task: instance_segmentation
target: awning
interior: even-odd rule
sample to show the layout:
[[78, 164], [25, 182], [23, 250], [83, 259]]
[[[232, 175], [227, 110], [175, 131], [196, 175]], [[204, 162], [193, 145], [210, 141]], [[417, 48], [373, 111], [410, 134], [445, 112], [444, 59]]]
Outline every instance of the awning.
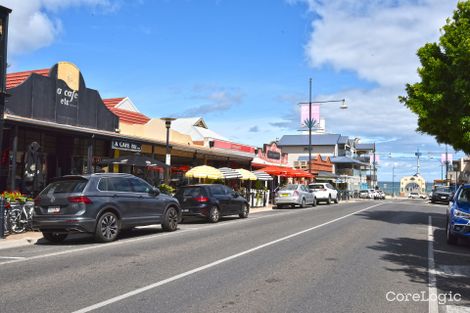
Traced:
[[243, 180], [250, 180], [255, 181], [253, 180], [258, 180], [257, 176], [251, 172], [245, 169], [240, 169], [242, 168], [234, 170], [236, 171], [241, 175], [240, 179]]
[[223, 175], [225, 180], [226, 179], [237, 179], [242, 177], [242, 175], [237, 171], [231, 168], [225, 167], [223, 167], [218, 169]]
[[274, 178], [265, 172], [261, 171], [253, 171], [253, 175], [254, 173], [258, 179], [258, 180], [263, 181], [272, 181], [273, 179]]

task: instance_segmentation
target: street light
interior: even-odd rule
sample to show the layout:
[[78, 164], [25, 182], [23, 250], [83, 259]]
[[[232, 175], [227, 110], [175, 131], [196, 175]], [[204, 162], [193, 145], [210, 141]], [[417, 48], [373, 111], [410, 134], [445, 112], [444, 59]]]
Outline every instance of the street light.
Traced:
[[[309, 132], [309, 141], [308, 150], [309, 154], [308, 161], [308, 170], [311, 175], [311, 165], [312, 155], [311, 157], [312, 147], [311, 139], [312, 131], [313, 127], [315, 126], [317, 122], [312, 119], [312, 78], [310, 78], [309, 81], [309, 102], [307, 103], [303, 102], [299, 103], [300, 105], [307, 104], [309, 105], [309, 114], [306, 127], [307, 125]], [[328, 103], [336, 103], [341, 102], [340, 109], [347, 109], [348, 107], [345, 101], [345, 99], [341, 99], [339, 100], [334, 100], [314, 101], [313, 103], [323, 104]]]
[[170, 132], [171, 122], [175, 120], [175, 118], [167, 117], [163, 118], [160, 119], [164, 121], [165, 121], [166, 131], [166, 157], [165, 162], [168, 167], [165, 170], [165, 175], [164, 180], [166, 184], [169, 184], [170, 180], [170, 176], [171, 158], [169, 140]]

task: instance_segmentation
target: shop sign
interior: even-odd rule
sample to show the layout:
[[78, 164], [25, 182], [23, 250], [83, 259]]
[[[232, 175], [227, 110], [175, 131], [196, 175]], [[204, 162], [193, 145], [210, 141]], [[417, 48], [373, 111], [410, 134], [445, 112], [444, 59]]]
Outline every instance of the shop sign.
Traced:
[[267, 157], [268, 159], [279, 160], [281, 159], [281, 153], [276, 151], [268, 150], [267, 153]]
[[218, 140], [213, 140], [213, 142], [212, 146], [216, 148], [225, 149], [243, 152], [249, 153], [253, 154], [255, 150], [254, 147], [237, 144], [235, 143]]
[[121, 150], [135, 152], [141, 152], [142, 148], [142, 146], [140, 143], [136, 143], [128, 141], [116, 139], [113, 139], [111, 148], [117, 150]]

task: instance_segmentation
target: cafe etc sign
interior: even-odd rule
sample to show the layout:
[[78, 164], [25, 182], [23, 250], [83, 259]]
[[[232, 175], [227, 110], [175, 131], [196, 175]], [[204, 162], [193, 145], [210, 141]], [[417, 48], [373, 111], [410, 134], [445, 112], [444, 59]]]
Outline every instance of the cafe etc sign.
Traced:
[[135, 152], [141, 152], [142, 148], [142, 145], [139, 143], [132, 142], [118, 139], [113, 139], [111, 148], [115, 150], [121, 150]]

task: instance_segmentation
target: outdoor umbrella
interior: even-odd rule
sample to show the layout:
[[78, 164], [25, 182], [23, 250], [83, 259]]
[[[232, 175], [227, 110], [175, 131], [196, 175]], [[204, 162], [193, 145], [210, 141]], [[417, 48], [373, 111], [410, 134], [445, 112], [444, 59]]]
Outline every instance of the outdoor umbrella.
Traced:
[[240, 178], [243, 176], [235, 170], [231, 168], [225, 167], [221, 167], [223, 168], [219, 168], [219, 171], [224, 175], [224, 179], [235, 179]]
[[150, 157], [139, 155], [130, 155], [128, 156], [122, 156], [117, 158], [111, 159], [105, 159], [100, 163], [111, 164], [117, 164], [134, 166], [139, 167], [156, 166], [165, 168], [169, 166], [160, 161], [154, 159]]
[[201, 165], [203, 166], [198, 166], [193, 168], [187, 172], [186, 171], [185, 177], [190, 178], [202, 178], [217, 179], [221, 179], [225, 178], [221, 171], [213, 167], [205, 165]]
[[240, 179], [243, 180], [251, 180], [253, 181], [258, 179], [255, 174], [245, 169], [240, 169], [242, 168], [234, 170], [236, 171], [241, 175]]
[[278, 176], [284, 176], [287, 172], [288, 171], [287, 168], [283, 167], [275, 166], [270, 166], [263, 168], [260, 170], [268, 174]]
[[253, 171], [253, 175], [254, 173], [258, 179], [258, 180], [263, 181], [272, 181], [273, 179], [274, 178], [265, 172], [261, 171]]

